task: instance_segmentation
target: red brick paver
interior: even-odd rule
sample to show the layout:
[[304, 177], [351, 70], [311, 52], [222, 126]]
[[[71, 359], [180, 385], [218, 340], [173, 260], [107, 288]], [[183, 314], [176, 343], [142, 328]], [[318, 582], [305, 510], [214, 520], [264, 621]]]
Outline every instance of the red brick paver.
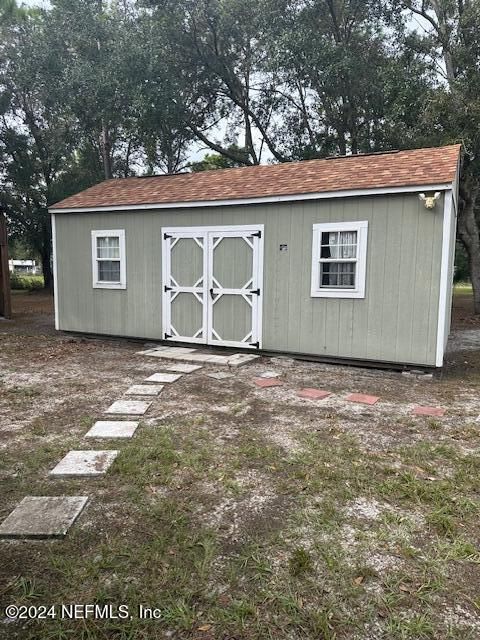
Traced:
[[332, 395], [331, 392], [319, 389], [311, 388], [304, 388], [299, 390], [297, 395], [300, 397], [313, 400], [319, 400], [324, 399]]
[[255, 385], [264, 388], [278, 386], [283, 386], [284, 383], [279, 380], [276, 378], [255, 378], [254, 381]]
[[432, 416], [441, 417], [445, 415], [446, 409], [441, 407], [423, 406], [416, 406], [413, 410], [413, 415], [426, 416]]
[[347, 401], [352, 402], [364, 404], [372, 405], [378, 402], [379, 397], [363, 394], [356, 393], [352, 393], [345, 398]]

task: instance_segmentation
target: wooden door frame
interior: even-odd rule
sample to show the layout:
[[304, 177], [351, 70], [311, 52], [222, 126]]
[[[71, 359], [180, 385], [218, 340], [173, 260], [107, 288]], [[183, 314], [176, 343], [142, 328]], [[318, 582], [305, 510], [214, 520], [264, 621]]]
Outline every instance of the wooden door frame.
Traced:
[[5, 215], [0, 211], [0, 316], [7, 318], [11, 318], [12, 311], [11, 304], [11, 296], [10, 279], [8, 255], [8, 241]]

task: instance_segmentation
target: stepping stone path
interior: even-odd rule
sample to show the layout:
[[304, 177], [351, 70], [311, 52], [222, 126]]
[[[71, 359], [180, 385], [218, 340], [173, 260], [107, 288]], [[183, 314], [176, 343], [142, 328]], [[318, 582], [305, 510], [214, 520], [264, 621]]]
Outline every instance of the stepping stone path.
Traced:
[[145, 414], [148, 409], [151, 406], [152, 402], [140, 401], [120, 400], [115, 402], [107, 409], [105, 413], [108, 414], [136, 415], [141, 415]]
[[446, 409], [441, 407], [425, 406], [418, 406], [414, 408], [412, 414], [420, 416], [430, 416], [441, 417], [445, 415]]
[[233, 367], [239, 367], [244, 365], [260, 357], [261, 356], [250, 354], [238, 353], [228, 358], [228, 363], [227, 361], [228, 366]]
[[132, 438], [139, 424], [137, 421], [97, 421], [87, 433], [84, 438]]
[[95, 450], [87, 450], [83, 451], [71, 451], [58, 463], [54, 469], [50, 471], [49, 475], [56, 477], [94, 477], [104, 475], [115, 459], [119, 452], [114, 450], [97, 451]]
[[167, 354], [171, 355], [184, 355], [193, 353], [197, 350], [193, 348], [171, 347], [160, 346], [155, 348], [150, 349], [138, 352], [137, 353], [141, 355], [147, 355], [157, 357], [166, 357]]
[[276, 378], [255, 378], [254, 380], [254, 384], [262, 388], [266, 388], [278, 386], [283, 386], [284, 383], [279, 380]]
[[145, 382], [171, 383], [176, 381], [183, 376], [181, 374], [167, 373], [156, 373], [145, 379]]
[[284, 356], [279, 356], [277, 357], [272, 357], [270, 360], [271, 364], [286, 367], [290, 367], [294, 366], [295, 362], [295, 360], [291, 358]]
[[198, 365], [183, 363], [176, 364], [170, 365], [163, 367], [165, 371], [171, 371], [181, 373], [187, 373], [185, 374], [191, 373], [200, 369], [202, 369], [202, 365]]
[[126, 391], [126, 395], [156, 396], [160, 393], [163, 388], [163, 385], [142, 385], [133, 385]]
[[81, 496], [36, 497], [26, 496], [0, 526], [0, 538], [64, 538], [70, 527], [78, 517], [88, 501], [88, 497]]
[[345, 398], [347, 401], [362, 404], [373, 405], [377, 403], [379, 399], [379, 397], [363, 394], [356, 393], [352, 393]]
[[[88, 496], [70, 496], [40, 497], [26, 496], [0, 525], [0, 538], [63, 538], [88, 502]], [[119, 450], [74, 450], [67, 453], [63, 459], [48, 473], [51, 478], [94, 477], [104, 475], [118, 455]], [[105, 420], [96, 422], [86, 434], [84, 438], [132, 438], [139, 425], [138, 421], [119, 420]], [[106, 414], [135, 415], [144, 415], [153, 402], [130, 400], [117, 400], [106, 410]], [[183, 363], [170, 365], [165, 369], [176, 373], [159, 373], [149, 377], [148, 382], [174, 383], [185, 373], [192, 373], [202, 366]], [[165, 351], [173, 358], [181, 358], [194, 353], [196, 349], [161, 347], [157, 347], [142, 353], [159, 357], [165, 357]], [[125, 395], [140, 395], [157, 396], [161, 391], [164, 385], [147, 384], [130, 386]], [[208, 356], [210, 361], [223, 356]]]
[[314, 400], [319, 400], [324, 399], [332, 395], [331, 392], [313, 388], [304, 388], [299, 391], [297, 395], [302, 398]]
[[[0, 538], [63, 538], [88, 502], [88, 496], [33, 497], [27, 495], [0, 525]], [[126, 395], [138, 395], [157, 396], [162, 390], [164, 384], [173, 383], [186, 374], [199, 370], [202, 366], [190, 363], [222, 364], [231, 367], [239, 367], [260, 357], [249, 353], [240, 353], [229, 355], [203, 354], [192, 348], [158, 346], [137, 353], [144, 355], [180, 361], [164, 367], [165, 371], [151, 375], [143, 382], [160, 384], [134, 384], [126, 391]], [[75, 450], [68, 453], [49, 473], [52, 478], [91, 477], [104, 475], [118, 455], [119, 450]], [[120, 420], [105, 420], [95, 422], [84, 438], [132, 438], [139, 425], [138, 421]], [[117, 400], [104, 413], [139, 416], [145, 414], [153, 402], [133, 400]], [[257, 387], [264, 388], [283, 386], [283, 382], [278, 379], [281, 374], [270, 369], [252, 380]], [[298, 397], [314, 400], [321, 400], [333, 395], [329, 391], [312, 388], [304, 388], [297, 391]], [[370, 405], [377, 404], [379, 397], [364, 394], [352, 393], [345, 397], [346, 401]], [[417, 406], [412, 411], [414, 415], [433, 416], [443, 416], [447, 410], [441, 407]], [[271, 359], [271, 363], [284, 367], [294, 366], [295, 360], [281, 356]], [[206, 373], [208, 377], [221, 380], [233, 377], [233, 373], [219, 372]]]
[[201, 353], [194, 349], [178, 347], [159, 347], [138, 352], [136, 354], [149, 356], [188, 362], [196, 362], [204, 364], [215, 364], [233, 367], [239, 367], [261, 356], [247, 353], [238, 353], [231, 355], [221, 355], [209, 353]]
[[214, 372], [212, 373], [208, 373], [207, 376], [214, 379], [221, 380], [227, 379], [233, 377], [234, 374], [226, 372]]

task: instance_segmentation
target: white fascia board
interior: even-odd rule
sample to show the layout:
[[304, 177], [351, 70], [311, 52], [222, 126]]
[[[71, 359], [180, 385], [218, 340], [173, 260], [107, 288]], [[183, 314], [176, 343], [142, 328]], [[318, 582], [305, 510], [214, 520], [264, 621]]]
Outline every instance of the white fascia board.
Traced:
[[198, 208], [270, 203], [276, 203], [311, 200], [367, 196], [371, 196], [432, 191], [443, 191], [452, 190], [452, 183], [421, 185], [410, 186], [347, 190], [286, 195], [220, 200], [177, 202], [124, 205], [113, 205], [98, 207], [49, 208], [49, 213], [86, 213], [95, 212], [128, 211], [163, 209]]
[[436, 357], [436, 367], [443, 367], [446, 338], [445, 333], [447, 308], [448, 301], [447, 299], [449, 272], [450, 246], [452, 233], [455, 233], [454, 217], [453, 212], [453, 199], [452, 190], [445, 193], [444, 200], [443, 225], [440, 282], [437, 334]]

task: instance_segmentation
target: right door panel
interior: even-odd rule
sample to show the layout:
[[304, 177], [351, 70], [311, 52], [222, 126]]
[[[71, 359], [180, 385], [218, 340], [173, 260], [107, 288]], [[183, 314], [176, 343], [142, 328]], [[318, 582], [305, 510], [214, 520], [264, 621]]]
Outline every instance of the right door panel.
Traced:
[[262, 231], [241, 229], [210, 232], [208, 236], [209, 289], [208, 338], [209, 344], [220, 344], [226, 346], [245, 347], [260, 347], [261, 339], [260, 318], [262, 293], [260, 284], [261, 268]]

